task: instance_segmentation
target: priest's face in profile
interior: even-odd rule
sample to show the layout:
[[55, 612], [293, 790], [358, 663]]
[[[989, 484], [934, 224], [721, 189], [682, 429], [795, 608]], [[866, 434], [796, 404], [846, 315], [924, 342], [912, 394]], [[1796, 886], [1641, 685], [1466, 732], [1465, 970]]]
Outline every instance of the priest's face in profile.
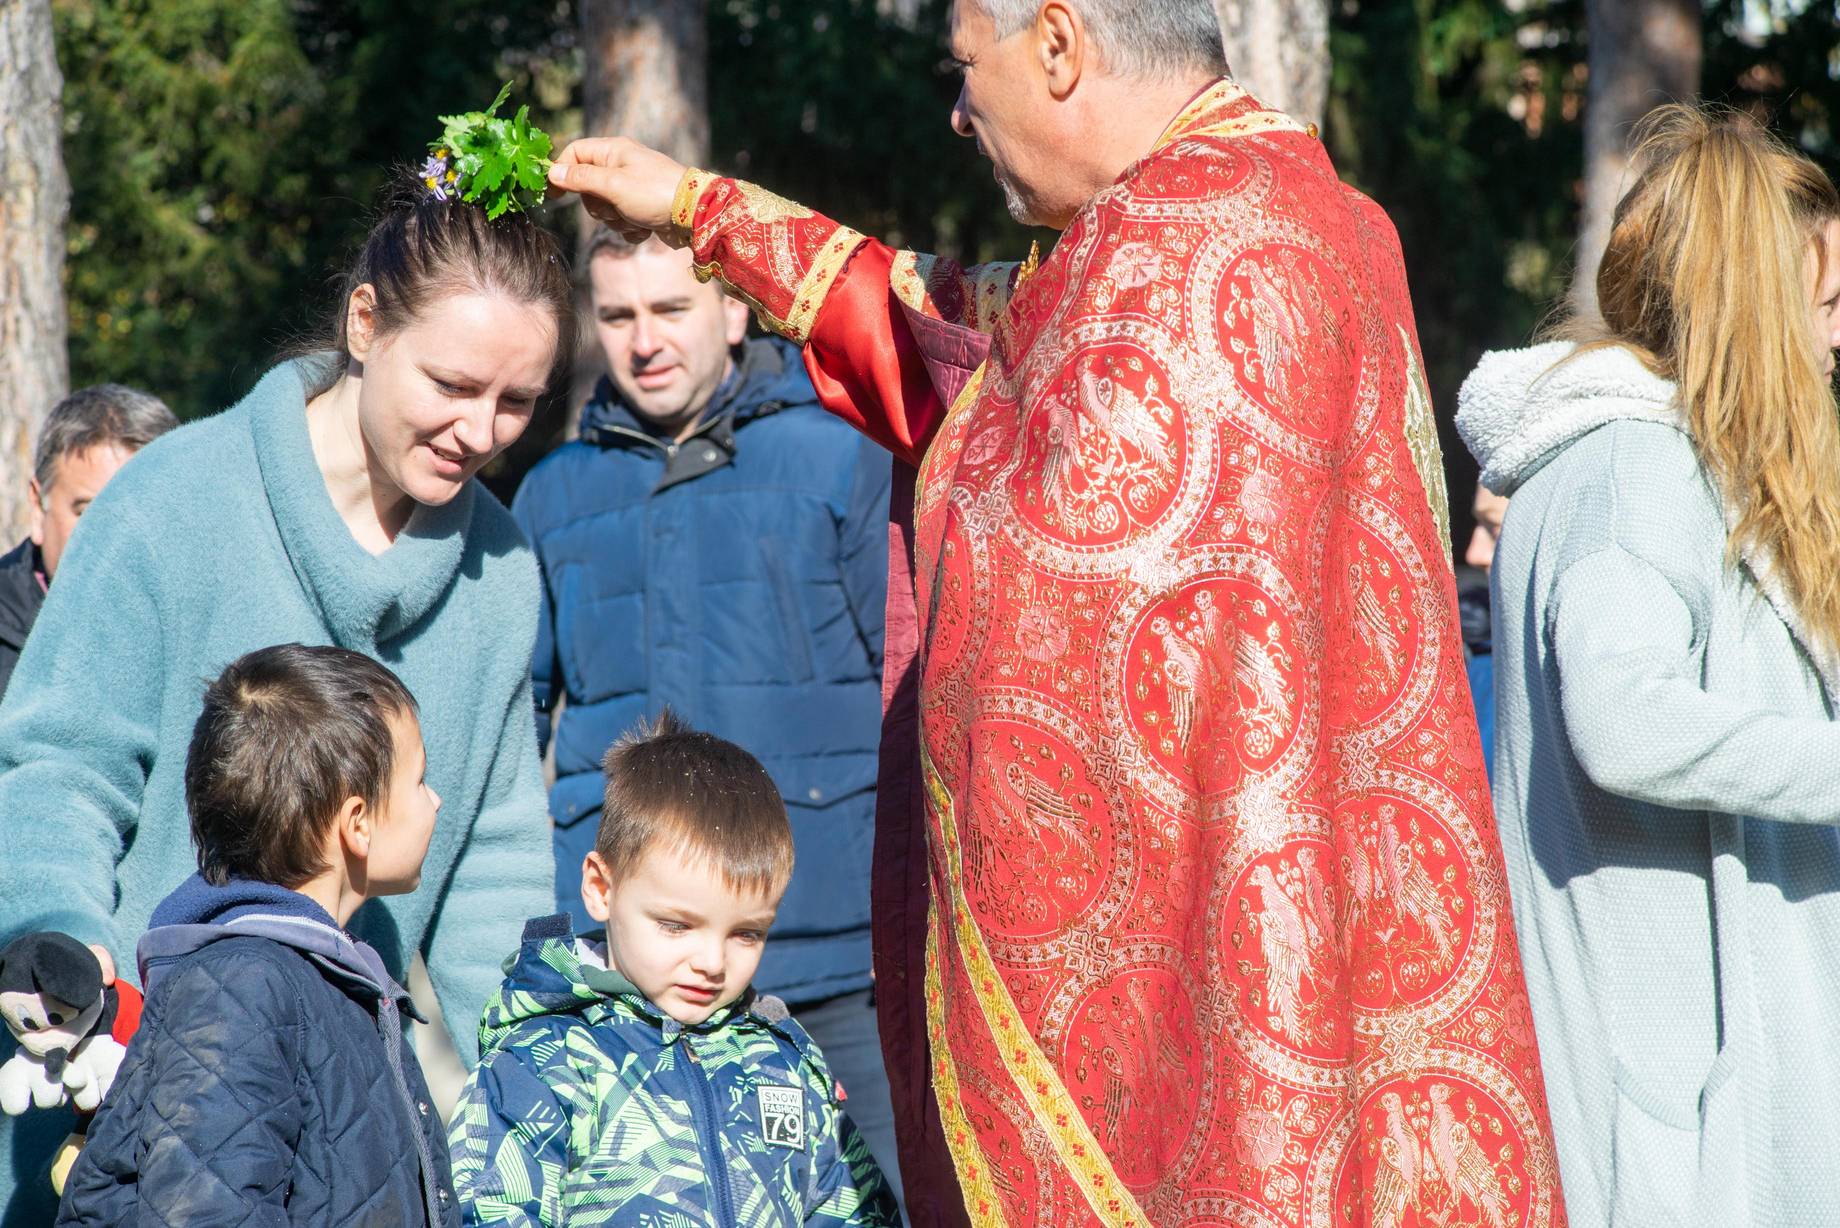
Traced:
[[951, 17], [950, 55], [962, 78], [961, 90], [950, 117], [955, 132], [976, 140], [980, 153], [990, 160], [1010, 214], [1020, 223], [1063, 227], [1088, 195], [1061, 181], [1066, 176], [1055, 172], [1064, 165], [1055, 148], [1057, 129], [1052, 110], [1058, 103], [1043, 78], [1039, 60], [1039, 35], [1033, 21], [1004, 36], [980, 0], [955, 0]]

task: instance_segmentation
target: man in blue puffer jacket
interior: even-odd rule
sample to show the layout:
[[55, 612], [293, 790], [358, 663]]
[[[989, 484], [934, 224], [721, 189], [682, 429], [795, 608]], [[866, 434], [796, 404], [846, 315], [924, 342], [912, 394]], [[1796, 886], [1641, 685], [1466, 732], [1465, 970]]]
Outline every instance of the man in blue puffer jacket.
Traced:
[[825, 1052], [848, 1097], [850, 1113], [898, 1192], [892, 1116], [871, 999], [869, 884], [877, 758], [887, 554], [888, 455], [820, 408], [796, 348], [776, 338], [746, 340], [747, 307], [694, 277], [687, 254], [653, 241], [636, 247], [603, 228], [588, 253], [596, 329], [611, 371], [583, 413], [580, 437], [547, 457], [525, 478], [512, 509], [536, 552], [544, 580], [533, 674], [539, 741], [548, 747], [554, 710], [555, 783], [550, 794], [557, 863], [557, 904], [582, 932], [593, 928], [579, 898], [581, 863], [593, 844], [603, 789], [599, 763], [616, 738], [668, 707], [689, 723], [745, 747], [764, 763], [788, 805], [798, 861], [755, 984], [786, 1002]]

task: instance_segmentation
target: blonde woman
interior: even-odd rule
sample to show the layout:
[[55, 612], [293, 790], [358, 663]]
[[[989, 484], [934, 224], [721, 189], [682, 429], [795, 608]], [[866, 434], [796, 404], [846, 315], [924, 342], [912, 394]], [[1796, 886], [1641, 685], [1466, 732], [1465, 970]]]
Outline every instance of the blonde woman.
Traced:
[[1640, 174], [1620, 205], [1597, 283], [1604, 321], [1530, 350], [1487, 355], [1464, 387], [1458, 427], [1483, 466], [1483, 484], [1512, 498], [1494, 560], [1497, 726], [1494, 787], [1571, 1225], [1840, 1224], [1840, 723], [1840, 423], [1830, 382], [1840, 330], [1840, 195], [1815, 166], [1740, 116], [1674, 105], [1651, 116], [1640, 135]]

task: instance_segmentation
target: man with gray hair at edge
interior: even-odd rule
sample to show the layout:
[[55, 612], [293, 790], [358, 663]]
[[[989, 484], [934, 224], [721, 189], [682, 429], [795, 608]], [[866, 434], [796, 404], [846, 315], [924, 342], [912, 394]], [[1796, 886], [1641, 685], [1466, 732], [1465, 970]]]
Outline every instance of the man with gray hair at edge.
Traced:
[[85, 507], [137, 450], [179, 424], [171, 411], [158, 397], [120, 384], [101, 384], [77, 390], [52, 408], [39, 432], [28, 489], [31, 527], [27, 538], [0, 559], [0, 695], [5, 690], [62, 554]]
[[1382, 210], [1339, 182], [1313, 129], [1263, 105], [1227, 75], [1211, 0], [956, 0], [950, 52], [964, 79], [950, 122], [987, 157], [1015, 216], [1062, 232], [1046, 258], [977, 267], [889, 247], [760, 187], [679, 163], [626, 139], [576, 141], [550, 176], [613, 227], [688, 247], [700, 275], [719, 277], [802, 352], [820, 400], [918, 472], [896, 486], [875, 872], [876, 982], [912, 1221], [925, 1226], [1547, 1225], [1564, 1223], [1546, 1104], [1474, 718], [1466, 694], [1440, 458], [1398, 241]]

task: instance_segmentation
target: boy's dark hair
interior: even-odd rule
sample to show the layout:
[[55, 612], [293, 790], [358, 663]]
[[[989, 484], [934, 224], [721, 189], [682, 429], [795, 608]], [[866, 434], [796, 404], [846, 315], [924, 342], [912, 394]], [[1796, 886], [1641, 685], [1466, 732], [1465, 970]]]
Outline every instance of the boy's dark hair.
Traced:
[[217, 886], [235, 877], [295, 887], [325, 869], [322, 853], [328, 826], [342, 803], [354, 795], [375, 806], [386, 793], [394, 764], [394, 745], [389, 717], [417, 713], [415, 698], [390, 670], [365, 655], [340, 648], [291, 643], [253, 651], [237, 659], [208, 687], [186, 756], [185, 793], [201, 875]]
[[776, 895], [784, 891], [793, 871], [794, 852], [791, 831], [781, 794], [757, 759], [736, 744], [690, 728], [667, 709], [652, 725], [642, 724], [617, 742], [605, 756], [606, 796], [595, 845], [616, 884], [630, 876], [648, 850], [660, 845], [694, 860], [714, 867], [734, 890]]

